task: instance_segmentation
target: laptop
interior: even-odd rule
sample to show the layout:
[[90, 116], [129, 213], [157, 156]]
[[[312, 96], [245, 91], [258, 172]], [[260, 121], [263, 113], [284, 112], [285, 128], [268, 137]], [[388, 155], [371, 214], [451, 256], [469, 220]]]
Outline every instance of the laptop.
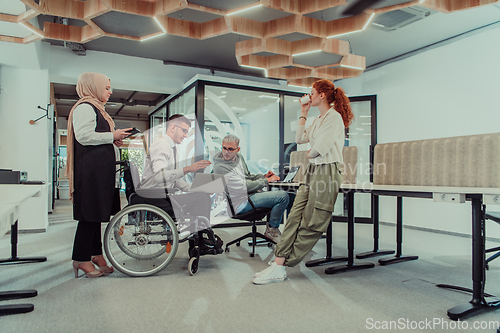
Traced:
[[216, 193], [223, 193], [225, 189], [225, 180], [223, 175], [219, 174], [196, 173], [193, 182], [191, 186], [190, 192]]
[[295, 166], [297, 167], [291, 167], [290, 170], [286, 176], [281, 182], [286, 183], [291, 183], [296, 175], [300, 168], [300, 166]]

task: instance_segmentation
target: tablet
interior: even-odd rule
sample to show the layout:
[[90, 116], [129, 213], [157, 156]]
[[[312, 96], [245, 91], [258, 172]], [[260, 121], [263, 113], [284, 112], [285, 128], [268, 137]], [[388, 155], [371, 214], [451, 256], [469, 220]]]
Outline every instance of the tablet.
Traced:
[[134, 127], [130, 132], [130, 134], [124, 137], [124, 139], [128, 138], [137, 134], [138, 133], [140, 133], [140, 129], [139, 131], [138, 129]]

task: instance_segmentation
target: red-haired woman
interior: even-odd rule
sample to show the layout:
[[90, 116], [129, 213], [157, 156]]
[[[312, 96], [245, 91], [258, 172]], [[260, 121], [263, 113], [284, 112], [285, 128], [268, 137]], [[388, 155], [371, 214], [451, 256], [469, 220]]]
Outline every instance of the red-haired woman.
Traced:
[[[353, 116], [349, 100], [341, 88], [336, 88], [330, 80], [319, 80], [314, 83], [310, 95], [310, 101], [301, 105], [301, 111], [295, 140], [299, 144], [310, 143], [311, 149], [308, 153], [309, 162], [306, 168], [304, 181], [300, 186], [281, 238], [275, 249], [276, 258], [269, 268], [255, 274], [253, 284], [265, 284], [283, 281], [287, 278], [285, 266], [294, 267], [310, 252], [329, 225], [335, 203], [343, 177], [339, 168], [342, 161], [342, 149], [344, 145], [345, 131], [353, 120]], [[309, 110], [312, 105], [319, 108], [320, 114], [306, 130], [305, 124]]]

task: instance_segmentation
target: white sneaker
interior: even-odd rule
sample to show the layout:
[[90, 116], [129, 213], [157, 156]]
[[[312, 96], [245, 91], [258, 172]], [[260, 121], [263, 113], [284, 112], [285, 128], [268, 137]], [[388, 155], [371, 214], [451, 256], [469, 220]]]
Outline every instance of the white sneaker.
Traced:
[[281, 282], [287, 279], [286, 271], [284, 266], [273, 263], [271, 266], [260, 272], [259, 271], [259, 276], [258, 276], [253, 279], [253, 283], [259, 285], [267, 284], [277, 282]]
[[[258, 272], [254, 274], [254, 278], [260, 276], [263, 272], [269, 268], [271, 267], [269, 267], [260, 272]], [[271, 266], [274, 262], [275, 258], [272, 258], [269, 262], [268, 260], [268, 265]]]

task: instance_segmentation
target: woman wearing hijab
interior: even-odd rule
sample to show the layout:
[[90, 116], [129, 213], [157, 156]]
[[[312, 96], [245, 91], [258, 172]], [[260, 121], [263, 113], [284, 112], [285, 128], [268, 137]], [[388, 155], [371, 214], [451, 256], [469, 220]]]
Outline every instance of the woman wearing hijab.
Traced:
[[[101, 231], [101, 222], [108, 222], [111, 216], [120, 210], [119, 191], [115, 190], [116, 152], [123, 143], [122, 139], [127, 136], [130, 129], [121, 129], [115, 130], [114, 122], [104, 107], [112, 92], [109, 78], [102, 74], [96, 73], [84, 73], [79, 76], [76, 89], [80, 99], [71, 109], [68, 119], [68, 133], [66, 174], [69, 179], [70, 197], [73, 203], [73, 211], [74, 219], [79, 221], [76, 230], [72, 257], [75, 277], [78, 277], [78, 269], [82, 270], [89, 279], [113, 273], [113, 268], [108, 266], [102, 254]], [[97, 270], [94, 264], [100, 268]]]
[[[343, 179], [339, 166], [342, 162], [342, 149], [344, 145], [345, 129], [351, 124], [353, 117], [349, 100], [341, 88], [336, 88], [333, 83], [328, 80], [319, 80], [313, 83], [309, 101], [301, 105], [301, 109], [296, 136], [297, 144], [310, 143], [311, 149], [307, 155], [309, 162], [306, 168], [304, 181], [300, 186], [279, 243], [275, 247], [276, 258], [269, 268], [255, 274], [253, 284], [265, 284], [284, 281], [287, 277], [284, 266], [294, 267], [310, 252], [329, 225], [337, 196]], [[305, 124], [309, 110], [312, 105], [319, 108], [320, 114], [306, 130]]]

